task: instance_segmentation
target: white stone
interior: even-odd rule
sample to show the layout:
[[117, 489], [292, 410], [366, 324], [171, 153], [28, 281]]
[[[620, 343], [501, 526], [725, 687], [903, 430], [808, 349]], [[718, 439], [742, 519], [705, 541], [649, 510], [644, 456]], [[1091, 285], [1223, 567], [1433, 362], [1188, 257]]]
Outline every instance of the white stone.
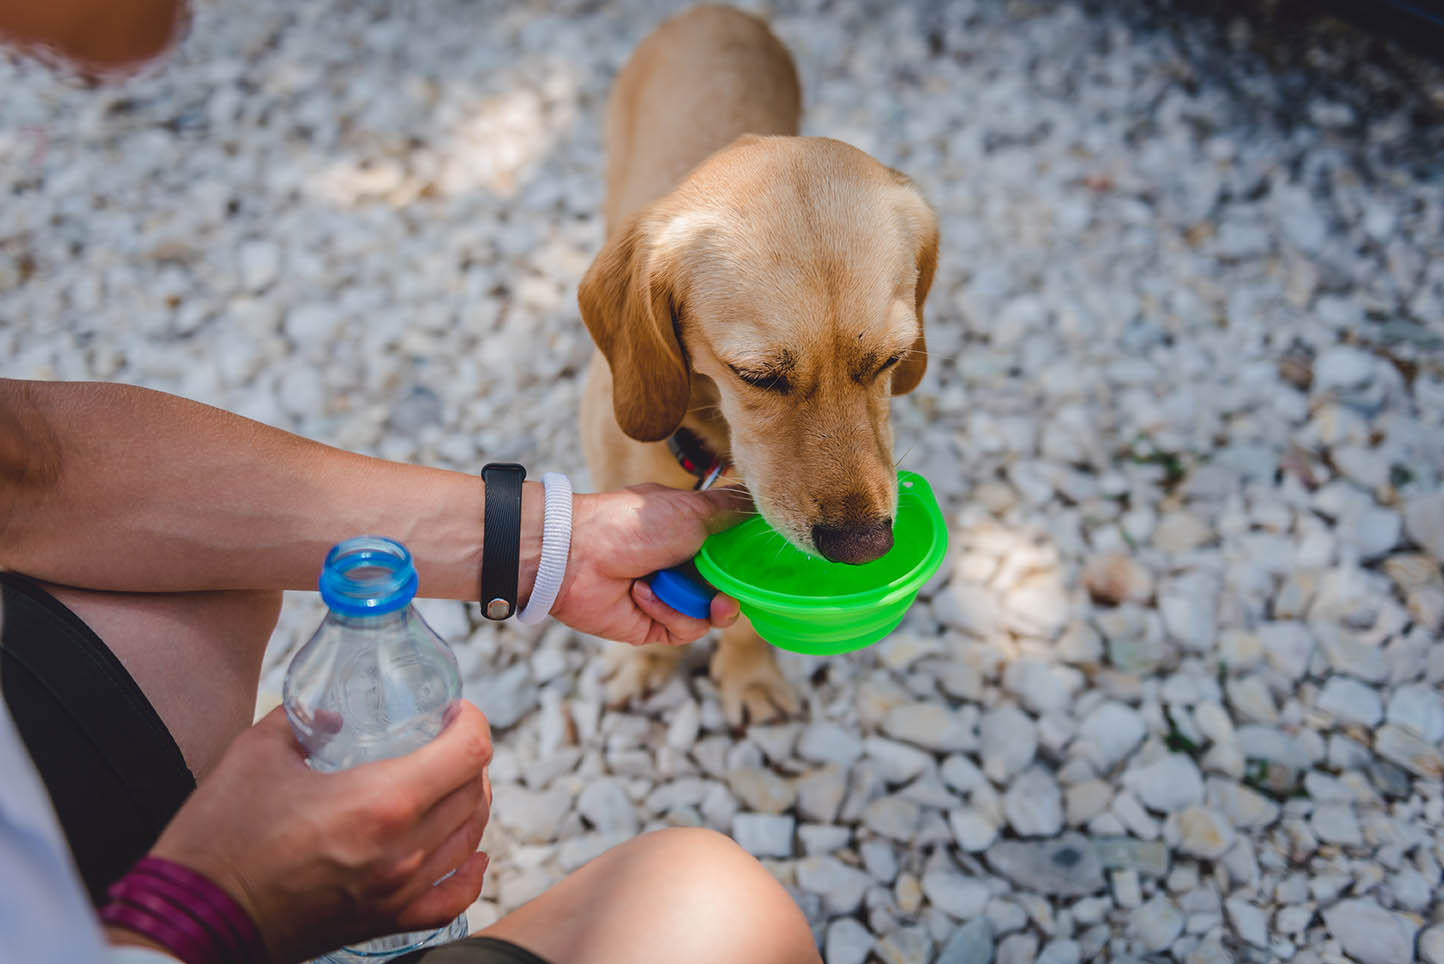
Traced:
[[891, 784], [901, 783], [912, 779], [935, 764], [932, 755], [907, 744], [879, 737], [867, 737], [863, 743], [865, 755], [880, 766], [885, 780]]
[[1195, 805], [1169, 817], [1164, 826], [1165, 839], [1172, 843], [1185, 854], [1208, 859], [1217, 859], [1230, 849], [1236, 838], [1233, 828], [1222, 814], [1210, 808]]
[[984, 774], [996, 782], [1006, 782], [1031, 762], [1037, 750], [1037, 729], [1032, 719], [1011, 703], [1007, 703], [985, 713], [980, 720], [979, 731]]
[[831, 855], [808, 856], [795, 864], [796, 883], [805, 890], [821, 895], [830, 914], [846, 914], [855, 911], [860, 904], [868, 887], [872, 885], [872, 878], [862, 870], [849, 866]]
[[1265, 911], [1242, 897], [1235, 897], [1225, 901], [1225, 908], [1235, 931], [1244, 941], [1258, 948], [1267, 949], [1269, 945], [1268, 917]]
[[791, 808], [797, 797], [797, 791], [793, 783], [764, 767], [740, 767], [729, 772], [727, 776], [728, 787], [747, 809], [765, 813], [781, 813]]
[[856, 918], [844, 917], [833, 921], [828, 925], [824, 945], [826, 958], [829, 964], [864, 964], [872, 950], [876, 939]]
[[602, 778], [587, 782], [578, 795], [576, 805], [577, 811], [597, 832], [635, 834], [640, 826], [636, 807], [618, 780], [610, 778]]
[[888, 736], [931, 750], [944, 753], [971, 749], [977, 747], [977, 739], [961, 714], [937, 703], [917, 702], [894, 707], [888, 714], [880, 727]]
[[1158, 895], [1135, 909], [1130, 919], [1130, 928], [1147, 952], [1161, 952], [1170, 947], [1183, 929], [1184, 917], [1171, 900], [1162, 895]]
[[1148, 808], [1164, 813], [1172, 813], [1203, 801], [1204, 791], [1202, 777], [1196, 764], [1184, 754], [1170, 753], [1146, 764], [1133, 766], [1124, 772], [1122, 781]]
[[1062, 795], [1057, 783], [1048, 771], [1041, 767], [1033, 766], [1015, 777], [1003, 797], [1003, 810], [1010, 825], [1019, 836], [1051, 836], [1059, 832], [1063, 825], [1063, 810]]
[[273, 283], [279, 274], [281, 259], [280, 247], [273, 242], [264, 240], [252, 240], [242, 244], [238, 249], [240, 272], [242, 285], [249, 291], [259, 292]]
[[1419, 935], [1418, 942], [1418, 951], [1420, 959], [1428, 964], [1444, 964], [1444, 923], [1429, 928]]
[[1381, 699], [1375, 690], [1354, 680], [1344, 677], [1333, 677], [1326, 683], [1317, 700], [1318, 707], [1344, 723], [1356, 723], [1368, 727], [1374, 726], [1383, 718], [1384, 712]]
[[1348, 805], [1326, 804], [1316, 808], [1310, 818], [1310, 827], [1322, 842], [1356, 846], [1363, 844], [1363, 836], [1352, 808]]
[[978, 852], [984, 850], [996, 840], [999, 830], [998, 826], [986, 816], [972, 807], [950, 811], [949, 816], [949, 824], [956, 842], [961, 849], [967, 852]]
[[1079, 725], [1076, 744], [1100, 771], [1106, 772], [1132, 752], [1146, 733], [1145, 723], [1137, 712], [1118, 702], [1108, 702], [1101, 705], [1088, 714]]
[[802, 759], [818, 763], [831, 763], [843, 767], [849, 767], [863, 754], [862, 741], [855, 735], [837, 724], [825, 720], [808, 724], [802, 731], [798, 739], [796, 752]]
[[1425, 685], [1416, 684], [1399, 687], [1390, 698], [1386, 716], [1388, 722], [1409, 731], [1424, 741], [1437, 744], [1444, 739], [1444, 699], [1435, 688]]
[[970, 920], [982, 912], [991, 895], [990, 888], [984, 882], [948, 871], [934, 870], [923, 874], [921, 881], [922, 890], [928, 901], [951, 916], [961, 920]]
[[1416, 934], [1420, 926], [1405, 916], [1388, 912], [1371, 899], [1348, 899], [1324, 909], [1321, 914], [1331, 935], [1338, 940], [1344, 951], [1361, 964], [1395, 964], [1413, 959]]

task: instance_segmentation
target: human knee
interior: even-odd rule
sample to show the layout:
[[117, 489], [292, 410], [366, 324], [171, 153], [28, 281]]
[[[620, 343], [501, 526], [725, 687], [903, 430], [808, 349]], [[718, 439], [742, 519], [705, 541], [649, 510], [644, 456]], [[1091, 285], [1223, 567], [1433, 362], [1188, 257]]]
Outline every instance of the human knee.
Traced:
[[771, 964], [788, 964], [819, 961], [814, 938], [805, 916], [789, 894], [757, 859], [724, 834], [701, 828], [670, 828], [645, 835], [636, 842], [646, 844], [651, 859], [664, 860], [668, 868], [685, 867], [688, 872], [679, 897], [696, 897], [686, 903], [695, 910], [705, 908], [713, 921], [692, 920], [700, 933], [728, 934], [734, 952], [742, 949], [740, 945], [755, 940], [757, 945], [743, 959]]

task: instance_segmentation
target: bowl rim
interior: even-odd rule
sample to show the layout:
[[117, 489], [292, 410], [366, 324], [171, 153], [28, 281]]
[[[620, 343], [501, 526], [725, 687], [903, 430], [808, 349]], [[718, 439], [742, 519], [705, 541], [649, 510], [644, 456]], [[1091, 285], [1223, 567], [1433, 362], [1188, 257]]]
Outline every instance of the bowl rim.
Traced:
[[905, 470], [898, 472], [899, 486], [909, 489], [912, 497], [917, 500], [932, 523], [930, 543], [915, 565], [904, 574], [878, 587], [858, 592], [829, 596], [805, 596], [760, 588], [743, 581], [719, 568], [711, 558], [705, 543], [695, 559], [698, 570], [710, 584], [744, 603], [762, 606], [771, 612], [790, 615], [843, 615], [863, 609], [875, 609], [898, 604], [917, 594], [926, 580], [937, 570], [946, 554], [948, 541], [946, 522], [929, 483], [922, 475]]

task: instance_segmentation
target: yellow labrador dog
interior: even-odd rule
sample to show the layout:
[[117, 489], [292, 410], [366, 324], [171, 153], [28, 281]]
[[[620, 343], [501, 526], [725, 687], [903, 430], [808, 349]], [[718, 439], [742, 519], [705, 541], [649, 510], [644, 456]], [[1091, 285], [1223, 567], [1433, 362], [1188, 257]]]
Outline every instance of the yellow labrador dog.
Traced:
[[[606, 242], [579, 286], [579, 308], [597, 347], [582, 398], [581, 427], [592, 481], [604, 489], [647, 482], [692, 488], [710, 464], [729, 463], [769, 523], [799, 548], [835, 561], [864, 564], [889, 550], [897, 495], [888, 396], [912, 391], [926, 368], [922, 310], [937, 260], [937, 218], [908, 178], [840, 141], [797, 135], [801, 108], [798, 79], [789, 53], [762, 21], [727, 7], [700, 6], [672, 18], [643, 40], [617, 79], [607, 107]], [[730, 723], [762, 722], [799, 707], [770, 650], [743, 619], [724, 633], [711, 666]], [[664, 683], [682, 654], [666, 647], [618, 648], [609, 652], [609, 699], [620, 702]]]

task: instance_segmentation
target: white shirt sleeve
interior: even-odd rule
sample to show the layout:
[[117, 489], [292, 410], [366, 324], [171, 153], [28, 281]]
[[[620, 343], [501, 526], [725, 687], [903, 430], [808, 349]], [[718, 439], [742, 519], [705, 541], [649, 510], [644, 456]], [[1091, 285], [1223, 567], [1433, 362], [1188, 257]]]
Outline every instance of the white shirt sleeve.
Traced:
[[44, 786], [20, 739], [5, 703], [0, 699], [0, 945], [7, 960], [56, 962], [60, 964], [176, 964], [176, 959], [158, 951], [141, 948], [112, 948], [105, 940], [99, 921], [82, 887]]

